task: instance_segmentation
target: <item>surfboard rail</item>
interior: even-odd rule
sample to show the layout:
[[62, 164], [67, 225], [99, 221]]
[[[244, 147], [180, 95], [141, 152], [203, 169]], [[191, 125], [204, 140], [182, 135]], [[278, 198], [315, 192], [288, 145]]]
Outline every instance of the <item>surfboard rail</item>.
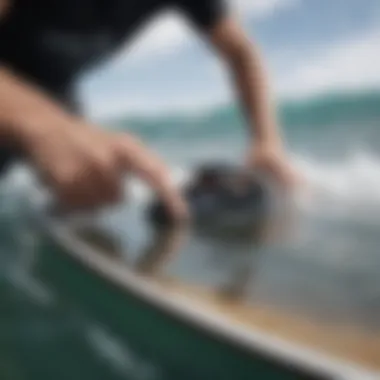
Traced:
[[172, 293], [169, 298], [164, 290], [154, 282], [125, 267], [121, 267], [118, 263], [100, 252], [74, 234], [69, 222], [44, 214], [39, 217], [39, 224], [44, 234], [58, 247], [62, 249], [75, 262], [91, 271], [94, 275], [115, 286], [120, 290], [131, 295], [155, 310], [199, 332], [210, 339], [215, 339], [222, 344], [233, 347], [254, 359], [260, 358], [293, 373], [306, 378], [348, 380], [374, 380], [380, 378], [380, 374], [362, 367], [354, 363], [334, 358], [316, 350], [284, 340], [268, 333], [236, 321], [232, 324], [230, 319], [215, 311], [198, 307], [199, 305], [178, 293]]

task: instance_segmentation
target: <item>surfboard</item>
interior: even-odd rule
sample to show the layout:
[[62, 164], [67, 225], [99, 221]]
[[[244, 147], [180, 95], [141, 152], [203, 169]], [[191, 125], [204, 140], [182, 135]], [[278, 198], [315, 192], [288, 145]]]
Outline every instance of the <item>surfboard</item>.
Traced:
[[[138, 234], [133, 217], [120, 219], [120, 213], [114, 224], [105, 225], [65, 220], [44, 213], [39, 218], [46, 255], [40, 274], [49, 284], [85, 310], [111, 326], [114, 332], [132, 342], [158, 360], [176, 368], [187, 368], [194, 378], [203, 379], [380, 379], [380, 322], [370, 325], [367, 319], [349, 315], [345, 306], [351, 295], [345, 291], [345, 279], [338, 268], [315, 262], [311, 265], [303, 257], [293, 257], [284, 250], [282, 255], [274, 255], [261, 240], [269, 236], [261, 230], [247, 238], [195, 232], [187, 228], [167, 228], [159, 232], [146, 229]], [[328, 282], [335, 288], [325, 289]]]

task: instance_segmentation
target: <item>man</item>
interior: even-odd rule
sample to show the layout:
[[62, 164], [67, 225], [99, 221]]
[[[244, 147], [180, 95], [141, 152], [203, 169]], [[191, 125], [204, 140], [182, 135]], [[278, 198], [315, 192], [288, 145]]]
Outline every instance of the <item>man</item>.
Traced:
[[85, 121], [78, 112], [74, 91], [75, 83], [81, 73], [112, 54], [135, 34], [145, 22], [164, 9], [176, 9], [186, 16], [205, 39], [209, 41], [227, 65], [234, 79], [250, 128], [250, 141], [247, 157], [248, 164], [268, 171], [287, 182], [292, 180], [293, 175], [284, 152], [267, 91], [268, 87], [259, 54], [221, 0], [0, 0], [0, 129], [2, 161], [3, 167], [15, 156], [21, 156], [32, 163], [43, 180], [54, 192], [64, 207], [83, 208], [95, 207], [118, 201], [121, 197], [123, 176], [128, 173], [133, 173], [149, 184], [159, 195], [176, 218], [187, 216], [187, 206], [171, 182], [165, 165], [134, 137], [127, 133], [118, 134], [105, 131]]

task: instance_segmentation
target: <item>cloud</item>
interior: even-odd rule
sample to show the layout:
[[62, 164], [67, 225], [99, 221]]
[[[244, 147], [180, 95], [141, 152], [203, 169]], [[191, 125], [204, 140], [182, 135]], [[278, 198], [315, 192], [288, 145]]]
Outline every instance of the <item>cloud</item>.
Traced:
[[132, 44], [125, 49], [121, 51], [116, 59], [119, 60], [118, 64], [133, 63], [138, 63], [153, 56], [158, 57], [172, 52], [179, 48], [184, 46], [192, 41], [194, 37], [189, 26], [180, 15], [174, 12], [167, 12], [155, 19], [140, 33], [136, 37]]
[[377, 29], [364, 32], [351, 38], [320, 49], [313, 56], [301, 57], [294, 63], [294, 69], [286, 74], [282, 73], [282, 77], [277, 77], [277, 88], [280, 94], [285, 97], [303, 97], [326, 92], [330, 92], [359, 90], [371, 88], [380, 88], [380, 56], [379, 52], [380, 40], [380, 29]]
[[91, 118], [95, 120], [103, 120], [114, 117], [134, 114], [138, 115], [142, 114], [146, 117], [167, 114], [180, 113], [184, 115], [188, 114], [193, 116], [202, 113], [219, 105], [228, 104], [228, 98], [222, 96], [217, 99], [214, 97], [210, 98], [209, 94], [205, 93], [194, 97], [193, 94], [183, 95], [173, 98], [154, 99], [145, 97], [138, 97], [129, 95], [123, 96], [114, 96], [107, 99], [95, 99], [85, 104], [85, 113]]
[[[155, 59], [172, 53], [194, 42], [195, 36], [186, 20], [178, 13], [173, 11], [168, 11], [159, 16], [138, 35], [133, 44], [124, 50], [117, 56], [115, 61], [117, 65], [123, 65], [127, 63], [134, 64], [141, 63], [142, 60], [146, 60], [154, 56]], [[275, 12], [279, 10], [296, 6], [301, 0], [228, 0], [230, 4], [231, 9], [245, 18], [261, 19], [270, 17]]]
[[260, 19], [267, 18], [277, 11], [284, 9], [291, 8], [298, 5], [301, 0], [233, 0], [233, 6], [241, 13], [246, 15], [251, 18]]
[[[281, 70], [281, 62], [276, 62], [276, 69], [272, 74], [272, 82], [279, 97], [284, 98], [300, 99], [331, 92], [340, 92], [371, 89], [380, 89], [380, 55], [378, 51], [380, 44], [380, 28], [368, 30], [339, 42], [315, 48], [314, 53], [291, 54], [290, 59], [293, 65], [285, 70]], [[220, 97], [216, 94], [211, 95], [207, 93], [189, 97], [180, 96], [176, 98], [150, 99], [148, 102], [146, 98], [136, 101], [135, 97], [128, 100], [128, 96], [122, 98], [118, 97], [109, 101], [95, 102], [89, 113], [98, 116], [116, 114], [128, 110], [132, 112], [149, 111], [155, 112], [159, 110], [163, 112], [173, 109], [185, 109], [190, 110], [205, 107], [212, 107], [212, 101], [216, 104], [228, 101], [228, 95], [220, 90]], [[212, 60], [209, 68], [210, 80], [219, 81], [215, 83], [224, 83], [226, 73], [219, 60]], [[280, 60], [286, 58], [284, 52], [279, 52], [278, 56]], [[103, 104], [98, 108], [96, 104]]]

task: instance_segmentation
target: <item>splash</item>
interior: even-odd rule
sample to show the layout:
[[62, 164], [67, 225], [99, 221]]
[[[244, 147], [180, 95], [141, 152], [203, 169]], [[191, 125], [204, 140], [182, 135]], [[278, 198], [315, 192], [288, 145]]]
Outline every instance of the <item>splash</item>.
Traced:
[[380, 159], [365, 151], [358, 150], [349, 157], [349, 159], [335, 163], [321, 163], [316, 159], [306, 159], [303, 157], [294, 157], [294, 161], [295, 165], [306, 180], [308, 184], [308, 188], [303, 194], [299, 194], [298, 200], [301, 207], [311, 212], [333, 216], [355, 217], [363, 217], [376, 218], [380, 220], [379, 214], [380, 208]]
[[[296, 202], [301, 209], [310, 213], [334, 217], [365, 217], [380, 220], [380, 158], [364, 150], [357, 150], [347, 159], [332, 163], [322, 163], [316, 158], [312, 159], [301, 156], [293, 156], [293, 162], [308, 184], [307, 188], [299, 192], [296, 197]], [[1, 188], [1, 196], [8, 200], [2, 203], [2, 207], [10, 211], [20, 206], [21, 200], [27, 198], [36, 185], [35, 177], [27, 167], [21, 166], [12, 171], [5, 180]], [[134, 178], [125, 182], [125, 198], [140, 203], [145, 203], [152, 198], [153, 192], [146, 184]], [[193, 167], [182, 165], [171, 167], [172, 180], [177, 186], [185, 184], [191, 177], [193, 172]]]

